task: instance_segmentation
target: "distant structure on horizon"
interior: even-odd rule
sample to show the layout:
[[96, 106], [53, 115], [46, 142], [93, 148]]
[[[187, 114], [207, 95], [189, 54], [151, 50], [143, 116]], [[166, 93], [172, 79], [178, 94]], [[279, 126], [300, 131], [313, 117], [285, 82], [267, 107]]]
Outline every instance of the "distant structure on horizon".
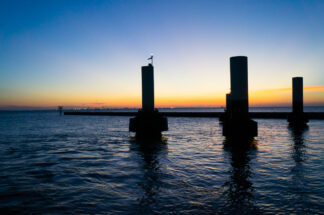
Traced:
[[129, 131], [136, 132], [136, 138], [139, 139], [156, 139], [161, 138], [161, 131], [168, 131], [168, 123], [167, 118], [162, 116], [158, 111], [158, 110], [154, 108], [154, 68], [152, 63], [153, 61], [153, 55], [148, 60], [152, 61], [146, 66], [142, 66], [142, 109], [139, 110], [135, 118], [130, 118]]
[[236, 56], [230, 58], [230, 76], [231, 90], [230, 94], [226, 94], [226, 114], [223, 119], [223, 135], [229, 138], [234, 138], [253, 137], [257, 136], [257, 123], [250, 119], [249, 115], [248, 94], [248, 71], [247, 56]]

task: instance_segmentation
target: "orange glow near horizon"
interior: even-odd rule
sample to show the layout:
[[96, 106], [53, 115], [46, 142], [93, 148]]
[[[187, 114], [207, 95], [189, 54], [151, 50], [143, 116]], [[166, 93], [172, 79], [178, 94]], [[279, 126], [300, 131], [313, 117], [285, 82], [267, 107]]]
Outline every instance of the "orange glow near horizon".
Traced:
[[[287, 106], [291, 105], [292, 99], [292, 89], [291, 87], [289, 88], [270, 89], [262, 90], [258, 90], [250, 92], [249, 100], [251, 100], [249, 102], [251, 106], [267, 106], [271, 105], [280, 106]], [[324, 86], [305, 86], [304, 89], [304, 104], [307, 105], [323, 105], [324, 103]]]
[[[111, 108], [121, 108], [125, 107], [130, 108], [139, 108], [141, 105], [141, 97], [136, 94], [124, 94], [120, 95], [114, 94], [94, 94], [90, 93], [86, 94], [81, 94], [67, 93], [61, 94], [43, 93], [45, 94], [27, 95], [12, 97], [6, 99], [2, 99], [0, 106], [16, 106], [45, 107], [55, 107], [59, 105], [74, 107], [87, 107], [100, 108], [104, 107]], [[155, 102], [156, 108], [179, 107], [214, 107], [225, 106], [225, 94], [220, 93], [210, 94], [202, 96], [175, 95], [169, 96], [164, 95], [163, 97], [156, 96]], [[249, 102], [250, 106], [290, 106], [292, 101], [291, 94], [292, 88], [281, 88], [277, 89], [273, 89], [253, 90], [249, 92]], [[304, 86], [304, 105], [324, 105], [324, 86]]]

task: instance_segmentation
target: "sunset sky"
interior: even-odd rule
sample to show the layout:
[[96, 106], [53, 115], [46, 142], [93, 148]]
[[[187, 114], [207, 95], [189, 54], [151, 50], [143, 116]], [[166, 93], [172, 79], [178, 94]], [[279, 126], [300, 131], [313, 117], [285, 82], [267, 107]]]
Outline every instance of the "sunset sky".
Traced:
[[249, 78], [249, 98], [251, 106], [287, 106], [291, 104], [291, 78], [295, 76], [304, 76], [304, 97], [305, 105], [324, 105], [324, 1], [296, 1], [259, 1], [243, 1], [166, 0], [154, 1], [94, 0], [62, 1], [58, 0], [34, 1], [0, 0], [0, 108], [23, 107], [54, 107], [58, 105], [82, 107], [139, 107], [141, 103], [141, 66], [146, 65], [149, 55], [154, 52], [155, 82], [155, 95], [157, 107], [208, 107], [225, 105], [225, 94], [230, 91], [229, 60], [231, 56], [243, 55], [248, 56]]

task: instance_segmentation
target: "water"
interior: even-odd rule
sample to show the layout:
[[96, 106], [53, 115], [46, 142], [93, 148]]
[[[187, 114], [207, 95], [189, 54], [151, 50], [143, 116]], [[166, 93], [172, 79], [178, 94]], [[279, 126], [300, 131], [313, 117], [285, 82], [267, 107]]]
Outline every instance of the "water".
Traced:
[[151, 148], [144, 147], [134, 141], [133, 134], [128, 132], [129, 117], [89, 116], [59, 116], [57, 112], [49, 111], [36, 111], [32, 112], [0, 112], [0, 213], [55, 214], [232, 214], [264, 214], [269, 213], [324, 214], [324, 120], [310, 120], [308, 129], [301, 133], [296, 133], [289, 129], [285, 120], [258, 119], [259, 135], [253, 142], [254, 147], [242, 152], [232, 150], [221, 134], [221, 127], [216, 118], [169, 118], [169, 131], [163, 133], [163, 141], [155, 143], [155, 147]]

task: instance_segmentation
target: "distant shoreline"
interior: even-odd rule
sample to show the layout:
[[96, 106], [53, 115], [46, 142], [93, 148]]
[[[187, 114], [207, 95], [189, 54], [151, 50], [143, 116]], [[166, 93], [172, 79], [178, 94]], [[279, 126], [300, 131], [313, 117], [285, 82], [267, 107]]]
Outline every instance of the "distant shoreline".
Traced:
[[[66, 110], [63, 106], [63, 111], [91, 111], [89, 112], [96, 111], [123, 111], [127, 112], [127, 111], [131, 112], [136, 111], [141, 108], [71, 108], [67, 107]], [[2, 108], [0, 106], [0, 112], [26, 112], [31, 111], [29, 112], [42, 111], [58, 111], [58, 109], [56, 108], [34, 108], [30, 107], [30, 108], [26, 107], [26, 108]], [[165, 110], [169, 110], [167, 111], [174, 110], [172, 111], [183, 110], [187, 110], [185, 111], [192, 110], [220, 110], [215, 112], [221, 112], [223, 111], [225, 107], [176, 107], [168, 108], [162, 107], [164, 108], [156, 108], [163, 112]], [[258, 110], [259, 109], [287, 109], [291, 109], [291, 106], [252, 106], [251, 108], [250, 106], [250, 111], [254, 109]], [[324, 112], [324, 107], [324, 106], [320, 105], [321, 106], [304, 106], [304, 109], [323, 109], [322, 111], [316, 111], [319, 112]], [[307, 112], [306, 110], [304, 111]], [[285, 112], [287, 111], [282, 111]]]

